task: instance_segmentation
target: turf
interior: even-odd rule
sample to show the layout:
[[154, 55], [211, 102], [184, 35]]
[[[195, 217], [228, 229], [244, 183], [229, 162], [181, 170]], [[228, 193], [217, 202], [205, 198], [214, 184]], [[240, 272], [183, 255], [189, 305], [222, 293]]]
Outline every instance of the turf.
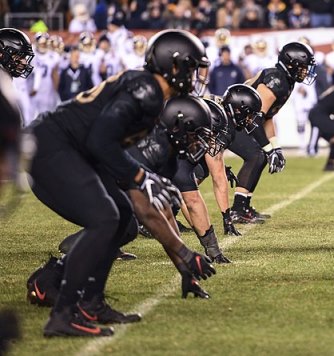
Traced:
[[[17, 311], [21, 321], [22, 339], [11, 346], [11, 355], [125, 355], [281, 355], [333, 355], [334, 345], [334, 320], [333, 297], [334, 292], [333, 229], [334, 217], [332, 213], [334, 173], [323, 173], [324, 158], [303, 158], [289, 157], [286, 171], [276, 175], [264, 173], [253, 200], [258, 211], [270, 210], [273, 205], [288, 202], [293, 196], [312, 184], [328, 176], [328, 180], [304, 196], [297, 198], [282, 208], [275, 211], [271, 219], [262, 225], [254, 226], [237, 225], [244, 236], [227, 238], [222, 233], [222, 221], [212, 191], [210, 179], [205, 182], [201, 189], [224, 251], [234, 262], [229, 266], [217, 266], [217, 275], [201, 284], [211, 295], [211, 300], [202, 300], [193, 298], [181, 299], [180, 279], [159, 244], [153, 240], [140, 237], [127, 246], [127, 251], [137, 254], [139, 259], [129, 262], [116, 262], [108, 282], [107, 293], [113, 306], [123, 311], [140, 310], [145, 314], [140, 323], [124, 327], [115, 326], [115, 337], [95, 340], [64, 338], [45, 339], [41, 334], [50, 310], [30, 305], [25, 300], [26, 280], [31, 272], [47, 259], [49, 253], [57, 254], [57, 247], [62, 238], [79, 228], [61, 219], [42, 205], [29, 193], [23, 199], [19, 207], [7, 221], [1, 224], [0, 241], [0, 308], [9, 307]], [[186, 243], [194, 249], [201, 250], [195, 236], [189, 233], [182, 235]], [[227, 162], [236, 173], [241, 161], [228, 157]]]

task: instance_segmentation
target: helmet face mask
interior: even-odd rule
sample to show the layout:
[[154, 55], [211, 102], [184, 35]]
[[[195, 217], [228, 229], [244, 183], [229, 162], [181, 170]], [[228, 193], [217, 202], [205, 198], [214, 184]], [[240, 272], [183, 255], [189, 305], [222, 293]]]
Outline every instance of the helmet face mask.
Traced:
[[170, 142], [175, 151], [181, 159], [186, 159], [195, 165], [204, 155], [210, 149], [210, 145], [215, 142], [215, 136], [212, 131], [211, 126], [211, 122], [210, 111], [204, 100], [190, 95], [191, 96], [179, 97], [175, 97], [169, 100], [166, 105], [164, 110], [161, 115], [160, 122], [165, 129]]
[[208, 80], [208, 72], [209, 62], [206, 56], [205, 48], [202, 42], [195, 36], [187, 31], [179, 30], [165, 30], [158, 33], [149, 40], [145, 58], [145, 68], [153, 73], [160, 74], [177, 93], [183, 94], [187, 94], [195, 91], [197, 95], [204, 93]]
[[313, 51], [309, 45], [299, 42], [291, 42], [284, 46], [281, 50], [278, 57], [278, 62], [289, 75], [297, 82], [303, 83], [309, 85], [311, 85], [315, 81], [317, 74], [315, 73], [315, 69], [317, 64], [314, 58]]
[[27, 78], [33, 70], [33, 66], [30, 64], [34, 56], [30, 40], [27, 35], [20, 31], [15, 29], [9, 28], [4, 28], [0, 30], [0, 63], [9, 74], [13, 77], [18, 77]]
[[220, 152], [226, 149], [231, 143], [233, 139], [234, 133], [234, 129], [231, 125], [231, 121], [228, 119], [227, 115], [222, 106], [213, 100], [207, 98], [203, 98], [209, 107], [211, 112], [212, 130], [213, 134], [212, 139], [209, 143], [209, 147], [208, 152], [212, 157], [216, 155]]
[[229, 86], [224, 94], [223, 99], [223, 105], [230, 118], [233, 122], [235, 126], [236, 130], [241, 131], [239, 130], [245, 129], [247, 133], [251, 133], [258, 125], [254, 122], [257, 116], [261, 115], [260, 113], [262, 105], [262, 101], [259, 95], [256, 90], [249, 86], [244, 84], [237, 84]]
[[80, 51], [84, 52], [85, 53], [92, 53], [95, 51], [96, 47], [96, 41], [94, 36], [93, 33], [89, 32], [82, 32], [79, 36], [79, 44], [78, 46]]

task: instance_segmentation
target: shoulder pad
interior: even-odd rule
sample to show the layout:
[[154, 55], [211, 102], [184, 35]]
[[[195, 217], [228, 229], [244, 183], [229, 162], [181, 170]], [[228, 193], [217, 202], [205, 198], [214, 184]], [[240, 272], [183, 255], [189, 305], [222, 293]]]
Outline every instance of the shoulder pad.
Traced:
[[275, 68], [272, 68], [268, 70], [265, 70], [264, 74], [263, 83], [264, 84], [274, 93], [276, 97], [282, 96], [283, 94], [283, 97], [288, 90], [289, 92], [290, 86], [286, 77], [283, 73]]
[[127, 91], [131, 93], [133, 97], [139, 104], [143, 110], [151, 116], [159, 115], [163, 107], [163, 94], [161, 89], [159, 85], [152, 75], [144, 72], [138, 72], [142, 74], [132, 78], [127, 84]]

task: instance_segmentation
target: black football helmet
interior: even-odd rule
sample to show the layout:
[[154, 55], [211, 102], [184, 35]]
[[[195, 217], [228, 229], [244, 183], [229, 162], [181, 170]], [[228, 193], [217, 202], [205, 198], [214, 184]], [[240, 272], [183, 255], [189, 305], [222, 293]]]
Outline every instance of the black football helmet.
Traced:
[[212, 130], [216, 138], [215, 145], [213, 145], [209, 148], [208, 153], [212, 156], [214, 156], [229, 146], [233, 140], [235, 135], [235, 130], [234, 126], [232, 122], [228, 117], [223, 107], [213, 100], [204, 96], [204, 100], [209, 107], [210, 108], [212, 125]]
[[180, 96], [172, 98], [168, 100], [160, 117], [160, 123], [165, 129], [170, 142], [178, 154], [180, 158], [187, 159], [194, 164], [198, 162], [208, 150], [210, 147], [210, 141], [214, 142], [212, 128], [210, 109], [203, 99], [191, 95], [187, 96]]
[[153, 73], [157, 73], [163, 76], [167, 81], [178, 93], [187, 94], [193, 91], [198, 95], [203, 95], [208, 83], [208, 75], [209, 61], [207, 57], [204, 45], [196, 36], [189, 32], [182, 30], [165, 30], [159, 32], [150, 38], [146, 52], [145, 61], [145, 68]]
[[13, 77], [20, 77], [27, 78], [33, 70], [33, 66], [29, 64], [34, 56], [34, 54], [29, 37], [23, 32], [13, 28], [4, 28], [0, 30], [0, 63], [7, 72]]
[[278, 64], [297, 82], [301, 82], [305, 84], [311, 85], [315, 80], [317, 75], [315, 72], [316, 63], [313, 52], [312, 48], [308, 45], [304, 43], [298, 42], [291, 42], [282, 47], [279, 53], [278, 58]]
[[257, 126], [257, 125], [254, 121], [257, 116], [262, 114], [260, 114], [262, 105], [262, 101], [259, 95], [255, 89], [247, 85], [243, 84], [235, 84], [228, 87], [223, 96], [222, 101], [223, 106], [230, 118], [233, 122], [237, 130], [242, 130], [244, 127], [248, 134], [253, 131]]

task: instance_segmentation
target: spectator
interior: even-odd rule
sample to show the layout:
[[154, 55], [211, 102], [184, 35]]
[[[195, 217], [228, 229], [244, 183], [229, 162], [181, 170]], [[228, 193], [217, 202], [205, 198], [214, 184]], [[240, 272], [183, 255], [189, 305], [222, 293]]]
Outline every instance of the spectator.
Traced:
[[254, 0], [243, 0], [243, 5], [240, 10], [240, 28], [260, 28], [264, 27], [264, 12], [262, 8], [258, 5], [256, 4]]
[[113, 16], [108, 18], [107, 25], [107, 31], [106, 35], [111, 43], [111, 46], [118, 55], [123, 52], [127, 48], [124, 48], [127, 41], [130, 36], [130, 32], [126, 29], [126, 14], [121, 10], [117, 10], [113, 15]]
[[231, 30], [234, 29], [238, 29], [239, 27], [240, 13], [240, 9], [237, 5], [235, 1], [236, 0], [225, 0], [227, 1], [221, 3], [218, 7], [216, 15], [216, 24], [218, 28], [223, 27]]
[[219, 52], [220, 54], [220, 64], [219, 64], [213, 68], [210, 74], [209, 84], [208, 87], [211, 94], [218, 95], [223, 95], [228, 87], [231, 85], [244, 82], [245, 78], [241, 68], [236, 64], [232, 62], [231, 57], [231, 52], [229, 46], [222, 46]]
[[153, 29], [162, 29], [166, 27], [166, 19], [162, 16], [165, 12], [165, 7], [159, 2], [161, 1], [152, 1], [148, 4], [147, 8], [147, 11], [144, 12], [142, 16], [143, 19], [145, 24], [146, 24], [146, 28]]
[[95, 11], [94, 16], [94, 21], [97, 28], [97, 30], [105, 30], [107, 27], [108, 9], [107, 4], [105, 0], [98, 0]]
[[80, 52], [77, 46], [73, 46], [70, 52], [70, 62], [69, 66], [61, 71], [58, 92], [62, 101], [64, 101], [72, 98], [81, 92], [90, 89], [93, 85], [90, 72], [83, 64], [80, 64]]
[[279, 30], [283, 30], [287, 28], [288, 24], [288, 8], [286, 4], [281, 0], [270, 0], [267, 6], [266, 18], [268, 27], [271, 29]]
[[87, 8], [86, 5], [82, 4], [76, 4], [74, 8], [73, 7], [74, 14], [74, 18], [70, 21], [69, 25], [69, 29], [68, 29], [70, 33], [78, 33], [86, 31], [91, 32], [96, 32], [97, 30], [94, 20], [91, 18]]
[[191, 27], [192, 18], [193, 14], [193, 8], [192, 4], [190, 0], [180, 0], [175, 4], [169, 4], [167, 8], [167, 12], [165, 14], [167, 21], [167, 28], [176, 29], [180, 29], [189, 30]]
[[216, 27], [216, 12], [214, 7], [211, 1], [207, 0], [200, 0], [198, 6], [194, 9], [193, 20], [191, 26], [194, 30], [200, 31], [204, 29], [211, 29]]
[[334, 4], [334, 0], [304, 0], [305, 4], [305, 6], [309, 9], [311, 18], [311, 27], [315, 28], [318, 27], [331, 27], [333, 23]]
[[75, 8], [78, 4], [85, 5], [90, 17], [91, 17], [94, 15], [96, 7], [96, 0], [69, 0], [69, 7], [71, 12], [74, 17], [75, 15]]
[[310, 14], [308, 10], [309, 9], [304, 8], [303, 4], [302, 3], [297, 1], [292, 4], [292, 7], [290, 11], [289, 9], [288, 16], [288, 23], [290, 28], [294, 28], [297, 29], [302, 28], [306, 28], [310, 26]]

